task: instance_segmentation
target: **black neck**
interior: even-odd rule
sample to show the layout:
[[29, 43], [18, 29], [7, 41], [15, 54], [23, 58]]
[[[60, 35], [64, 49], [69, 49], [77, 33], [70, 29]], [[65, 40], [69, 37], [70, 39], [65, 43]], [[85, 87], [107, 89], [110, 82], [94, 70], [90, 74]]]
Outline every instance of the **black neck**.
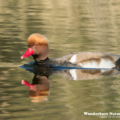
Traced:
[[47, 60], [51, 60], [47, 57], [46, 59], [42, 60], [35, 60], [36, 63], [43, 63], [47, 61]]

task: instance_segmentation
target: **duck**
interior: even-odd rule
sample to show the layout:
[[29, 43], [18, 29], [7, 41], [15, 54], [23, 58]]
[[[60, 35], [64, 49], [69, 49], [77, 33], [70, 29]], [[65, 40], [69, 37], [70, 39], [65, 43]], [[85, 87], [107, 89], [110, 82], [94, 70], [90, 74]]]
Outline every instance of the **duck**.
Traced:
[[53, 59], [49, 59], [48, 55], [49, 53], [49, 44], [48, 40], [45, 36], [38, 33], [34, 33], [29, 36], [27, 41], [28, 47], [28, 48], [25, 53], [21, 56], [21, 59], [23, 59], [32, 55], [34, 60], [38, 62], [44, 62], [46, 61], [52, 63], [52, 64], [57, 63], [59, 65], [65, 66], [63, 65], [66, 64], [72, 66], [72, 65], [77, 66], [81, 68], [95, 68], [99, 69], [104, 68], [112, 69], [114, 68], [119, 69], [120, 67], [120, 55], [117, 55], [109, 53], [105, 53], [89, 52], [76, 52], [70, 53], [60, 58]]

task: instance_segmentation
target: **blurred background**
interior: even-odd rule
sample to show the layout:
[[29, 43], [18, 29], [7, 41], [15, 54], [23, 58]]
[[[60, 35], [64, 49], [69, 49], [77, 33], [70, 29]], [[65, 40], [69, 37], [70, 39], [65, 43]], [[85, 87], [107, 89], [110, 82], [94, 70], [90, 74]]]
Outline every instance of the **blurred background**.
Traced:
[[33, 61], [32, 57], [29, 57], [23, 60], [20, 59], [20, 56], [26, 51], [27, 47], [27, 39], [30, 34], [34, 33], [38, 33], [42, 34], [48, 38], [50, 51], [49, 52], [49, 56], [51, 59], [61, 57], [69, 53], [74, 52], [81, 51], [98, 52], [118, 54], [120, 55], [120, 0], [98, 0], [100, 1], [92, 0], [60, 0], [62, 1], [54, 0], [12, 0], [6, 1], [0, 0], [0, 97], [0, 119], [2, 120], [6, 119], [15, 120], [27, 119], [32, 120], [48, 120], [46, 119], [55, 120], [78, 120], [82, 119], [87, 120], [101, 119], [101, 116], [85, 116], [83, 112], [119, 112], [120, 108], [120, 75], [115, 76], [107, 78], [106, 77], [101, 79], [86, 81], [68, 81], [65, 77], [61, 76], [50, 76], [49, 80], [50, 84], [50, 94], [48, 97], [48, 101], [39, 103], [32, 103], [28, 95], [29, 91], [27, 87], [21, 85], [21, 79], [24, 79], [30, 82], [32, 81], [34, 75], [24, 70], [19, 68], [20, 65]]

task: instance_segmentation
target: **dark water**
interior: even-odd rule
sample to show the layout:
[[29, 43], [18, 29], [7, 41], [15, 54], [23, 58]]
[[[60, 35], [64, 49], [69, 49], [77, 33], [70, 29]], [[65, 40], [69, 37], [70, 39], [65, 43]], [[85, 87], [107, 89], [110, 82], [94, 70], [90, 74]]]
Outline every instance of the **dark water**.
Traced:
[[[101, 119], [102, 115], [84, 115], [84, 112], [88, 112], [90, 113], [97, 112], [106, 113], [113, 112], [120, 113], [120, 75], [117, 75], [109, 77], [104, 77], [96, 79], [86, 80], [76, 80], [78, 81], [68, 80], [65, 76], [57, 75], [51, 75], [49, 78], [50, 87], [49, 85], [49, 91], [50, 95], [46, 96], [47, 101], [41, 102], [32, 102], [32, 100], [29, 96], [29, 88], [21, 84], [22, 79], [26, 80], [31, 84], [34, 75], [23, 69], [19, 68], [20, 65], [27, 63], [33, 60], [32, 57], [27, 58], [23, 60], [20, 59], [21, 54], [26, 50], [27, 46], [27, 38], [30, 34], [34, 33], [38, 33], [42, 34], [47, 37], [49, 41], [50, 47], [49, 58], [56, 58], [61, 57], [71, 52], [79, 51], [100, 52], [111, 53], [116, 54], [120, 54], [120, 13], [120, 1], [109, 0], [102, 0], [98, 1], [94, 0], [66, 0], [62, 1], [50, 0], [25, 0], [27, 1], [19, 0], [1, 1], [0, 2], [0, 120], [10, 119], [11, 120], [48, 120], [46, 119], [53, 120], [92, 120]], [[110, 117], [113, 119], [119, 119], [120, 116], [115, 115], [111, 116], [109, 115], [106, 117]]]

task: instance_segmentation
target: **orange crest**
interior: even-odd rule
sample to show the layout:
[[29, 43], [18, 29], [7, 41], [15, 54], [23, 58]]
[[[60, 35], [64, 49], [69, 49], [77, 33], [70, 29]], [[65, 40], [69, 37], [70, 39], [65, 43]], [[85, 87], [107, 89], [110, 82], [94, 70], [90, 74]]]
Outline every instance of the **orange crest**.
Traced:
[[42, 35], [38, 34], [39, 33], [35, 33], [31, 35], [28, 37], [28, 47], [31, 47], [35, 45], [35, 44], [42, 45], [46, 45], [47, 44], [48, 46], [48, 42], [47, 38]]

